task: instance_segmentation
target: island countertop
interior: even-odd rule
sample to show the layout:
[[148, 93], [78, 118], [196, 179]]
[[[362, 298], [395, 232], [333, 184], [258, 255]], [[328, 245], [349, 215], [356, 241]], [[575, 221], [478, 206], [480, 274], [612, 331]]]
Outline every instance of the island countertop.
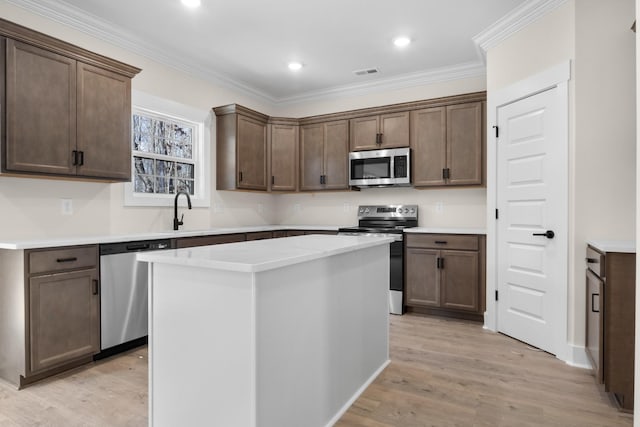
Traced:
[[391, 243], [394, 239], [386, 237], [354, 236], [306, 235], [286, 238], [250, 241], [217, 245], [138, 253], [136, 258], [140, 261], [243, 272], [257, 272], [269, 270], [365, 248]]

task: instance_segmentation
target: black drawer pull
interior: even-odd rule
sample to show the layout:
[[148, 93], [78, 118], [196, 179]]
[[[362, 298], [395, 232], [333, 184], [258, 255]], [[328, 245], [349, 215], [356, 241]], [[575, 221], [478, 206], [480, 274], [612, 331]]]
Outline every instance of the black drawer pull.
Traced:
[[100, 291], [100, 288], [99, 281], [95, 279], [93, 280], [92, 281], [92, 294], [95, 295], [99, 295]]
[[61, 263], [72, 262], [77, 261], [77, 257], [69, 257], [67, 258], [57, 258], [56, 262]]
[[436, 239], [435, 244], [446, 244], [449, 242], [445, 241], [437, 240]]
[[598, 310], [594, 310], [595, 303], [594, 302], [594, 298], [595, 296], [599, 296], [599, 294], [593, 293], [591, 295], [591, 311], [595, 313], [599, 313], [600, 312], [599, 308]]
[[586, 258], [586, 262], [589, 263], [598, 263], [598, 260], [594, 258]]

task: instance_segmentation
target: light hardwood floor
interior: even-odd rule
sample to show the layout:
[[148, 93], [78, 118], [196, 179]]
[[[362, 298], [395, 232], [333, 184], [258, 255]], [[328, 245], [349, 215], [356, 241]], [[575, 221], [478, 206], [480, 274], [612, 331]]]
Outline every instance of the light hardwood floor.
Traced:
[[[587, 370], [570, 367], [548, 354], [531, 349], [522, 343], [501, 335], [485, 331], [476, 323], [413, 315], [391, 316], [391, 363], [336, 425], [341, 427], [362, 426], [382, 427], [443, 426], [558, 426], [602, 427], [632, 426], [632, 416], [618, 412]], [[0, 426], [145, 426], [147, 422], [147, 348], [140, 348], [129, 353], [69, 372], [18, 391], [0, 382]]]

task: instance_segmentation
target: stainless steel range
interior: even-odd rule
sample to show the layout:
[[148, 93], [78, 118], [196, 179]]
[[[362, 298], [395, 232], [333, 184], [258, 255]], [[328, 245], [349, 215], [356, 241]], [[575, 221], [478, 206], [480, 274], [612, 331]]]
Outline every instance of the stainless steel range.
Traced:
[[390, 314], [403, 314], [404, 269], [403, 256], [403, 229], [411, 227], [416, 227], [418, 223], [418, 205], [365, 205], [358, 208], [358, 226], [338, 229], [340, 235], [363, 235], [393, 237], [395, 241], [390, 244], [390, 285], [389, 304]]

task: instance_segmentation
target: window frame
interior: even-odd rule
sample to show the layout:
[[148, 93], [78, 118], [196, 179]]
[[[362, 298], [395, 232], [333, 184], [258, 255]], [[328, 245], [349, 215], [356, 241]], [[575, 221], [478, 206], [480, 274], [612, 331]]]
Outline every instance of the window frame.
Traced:
[[173, 206], [175, 194], [139, 193], [134, 192], [135, 168], [134, 156], [145, 156], [145, 152], [138, 152], [133, 149], [133, 114], [146, 114], [169, 121], [179, 121], [194, 127], [193, 139], [193, 159], [172, 158], [172, 160], [187, 163], [193, 163], [195, 168], [194, 175], [194, 195], [190, 196], [194, 207], [210, 207], [210, 201], [210, 149], [210, 134], [211, 112], [199, 110], [192, 107], [136, 91], [132, 92], [132, 105], [131, 124], [132, 128], [130, 144], [131, 148], [131, 181], [124, 184], [124, 206], [153, 206], [158, 207]]

